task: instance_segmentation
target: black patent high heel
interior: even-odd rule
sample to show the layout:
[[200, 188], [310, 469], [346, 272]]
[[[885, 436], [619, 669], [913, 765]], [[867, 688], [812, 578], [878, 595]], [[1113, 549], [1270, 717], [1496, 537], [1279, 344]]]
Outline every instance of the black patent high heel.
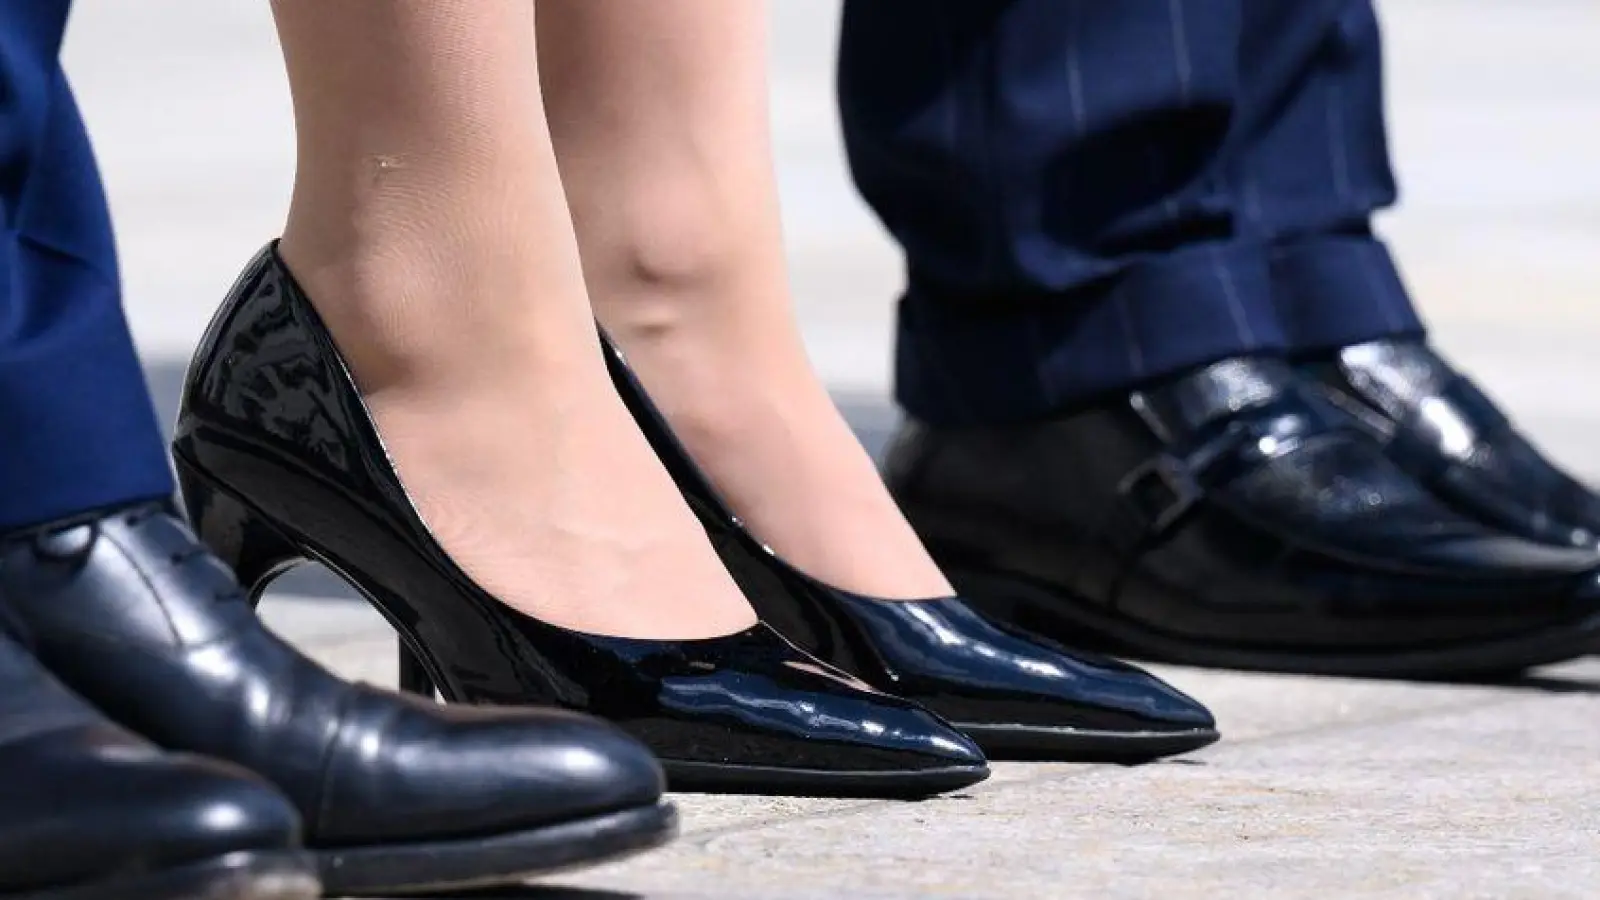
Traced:
[[[250, 606], [258, 607], [266, 587], [279, 575], [308, 559], [292, 540], [266, 523], [265, 519], [247, 506], [245, 502], [213, 484], [192, 465], [180, 457], [175, 460], [176, 476], [189, 518], [197, 532], [219, 558], [229, 565], [246, 591]], [[439, 693], [422, 657], [408, 647], [409, 632], [405, 625], [390, 620], [398, 635], [399, 668], [398, 688], [404, 692], [427, 697], [438, 697]], [[374, 602], [375, 607], [387, 620], [388, 608]]]
[[401, 642], [398, 647], [398, 685], [400, 690], [424, 696], [435, 696], [437, 691], [421, 659]]
[[991, 756], [1136, 762], [1194, 750], [1219, 739], [1213, 718], [1202, 705], [1147, 672], [1115, 660], [1064, 649], [1038, 637], [998, 626], [958, 597], [894, 602], [858, 595], [824, 584], [791, 566], [746, 530], [680, 443], [617, 347], [602, 333], [602, 343], [614, 385], [761, 618], [806, 651], [886, 691], [911, 698], [955, 722]]
[[655, 641], [593, 635], [560, 628], [515, 611], [486, 593], [455, 565], [415, 512], [333, 341], [273, 247], [252, 260], [209, 327], [187, 377], [173, 450], [187, 505], [197, 530], [256, 596], [276, 574], [301, 561], [318, 561], [356, 587], [395, 628], [408, 652], [401, 668], [406, 687], [456, 702], [563, 706], [612, 719], [658, 753], [674, 790], [920, 796], [969, 785], [988, 775], [982, 754], [971, 741], [916, 704], [878, 692], [805, 655], [763, 624], [713, 640]]
[[[188, 518], [197, 532], [215, 554], [230, 567], [245, 590], [251, 607], [258, 607], [267, 586], [279, 575], [308, 559], [293, 541], [271, 526], [241, 499], [216, 486], [187, 461], [180, 457], [175, 459], [174, 470]], [[408, 632], [404, 626], [390, 621], [397, 631], [399, 650], [398, 688], [404, 692], [427, 697], [436, 697], [438, 692], [420, 656], [407, 647]], [[388, 616], [387, 608], [374, 604], [381, 615]]]

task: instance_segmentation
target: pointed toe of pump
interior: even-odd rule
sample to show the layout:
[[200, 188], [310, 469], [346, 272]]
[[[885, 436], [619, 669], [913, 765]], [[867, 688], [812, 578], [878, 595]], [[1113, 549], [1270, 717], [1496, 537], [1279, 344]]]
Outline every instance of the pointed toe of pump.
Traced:
[[925, 796], [970, 785], [989, 776], [986, 759], [978, 745], [940, 716], [914, 702], [879, 691], [804, 654], [763, 624], [738, 634], [672, 645], [614, 639], [605, 642], [620, 658], [633, 659], [631, 671], [651, 670], [654, 707], [630, 712], [620, 705], [606, 712], [660, 754], [672, 790], [806, 795]]

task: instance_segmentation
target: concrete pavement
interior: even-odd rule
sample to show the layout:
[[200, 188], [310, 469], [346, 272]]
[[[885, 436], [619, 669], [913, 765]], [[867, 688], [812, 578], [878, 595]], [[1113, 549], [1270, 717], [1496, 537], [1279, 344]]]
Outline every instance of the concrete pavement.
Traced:
[[[1194, 758], [1140, 768], [1002, 763], [993, 780], [961, 795], [920, 803], [683, 797], [687, 836], [671, 848], [623, 865], [555, 879], [563, 888], [494, 896], [703, 898], [1140, 897], [1580, 898], [1600, 893], [1600, 663], [1579, 662], [1512, 685], [1405, 684], [1164, 670], [1218, 710], [1226, 740]], [[1600, 411], [1583, 388], [1600, 374], [1600, 173], [1600, 65], [1593, 59], [1600, 9], [1592, 0], [1397, 0], [1381, 5], [1389, 28], [1394, 144], [1407, 202], [1383, 221], [1441, 343], [1484, 380], [1557, 455], [1582, 473], [1600, 477]], [[132, 324], [167, 410], [180, 365], [214, 303], [248, 255], [277, 230], [292, 178], [290, 116], [265, 3], [243, 0], [80, 0], [67, 60], [101, 151], [120, 228]], [[839, 153], [830, 82], [834, 0], [776, 0], [774, 112], [796, 295], [812, 351], [870, 445], [887, 428], [888, 336], [899, 261], [850, 188]], [[365, 607], [320, 599], [340, 592], [325, 579], [297, 578], [267, 602], [270, 621], [348, 675], [393, 683], [392, 637]]]
[[[1224, 732], [1224, 742], [1191, 757], [1137, 768], [1034, 763], [997, 763], [992, 780], [958, 794], [918, 803], [680, 795], [686, 833], [675, 845], [629, 862], [551, 880], [581, 893], [499, 892], [494, 898], [737, 900], [969, 898], [1205, 898], [1235, 895], [1266, 900], [1432, 900], [1588, 900], [1600, 886], [1600, 659], [1548, 669], [1517, 683], [1493, 685], [1418, 684], [1229, 673], [1158, 667], [1164, 676], [1210, 703]], [[366, 608], [287, 598], [268, 600], [267, 619], [344, 675], [392, 685], [394, 639]]]

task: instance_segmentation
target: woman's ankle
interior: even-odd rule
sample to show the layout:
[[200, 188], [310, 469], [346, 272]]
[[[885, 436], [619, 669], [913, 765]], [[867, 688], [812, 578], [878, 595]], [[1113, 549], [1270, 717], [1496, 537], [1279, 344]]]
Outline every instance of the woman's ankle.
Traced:
[[[403, 234], [392, 238], [357, 241], [318, 241], [288, 229], [278, 247], [282, 257], [327, 326], [362, 390], [368, 393], [426, 382], [470, 384], [483, 375], [528, 369], [549, 374], [576, 359], [593, 355], [593, 322], [586, 314], [580, 276], [555, 277], [530, 264], [525, 243], [501, 238], [450, 241], [447, 235]], [[561, 290], [580, 292], [576, 298], [552, 296]]]

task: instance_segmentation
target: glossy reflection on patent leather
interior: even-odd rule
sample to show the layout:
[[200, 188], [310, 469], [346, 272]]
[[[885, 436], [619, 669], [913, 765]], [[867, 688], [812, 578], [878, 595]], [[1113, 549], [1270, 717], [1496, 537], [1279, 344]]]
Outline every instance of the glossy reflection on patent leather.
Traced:
[[1312, 374], [1358, 407], [1354, 411], [1384, 439], [1389, 456], [1453, 505], [1485, 522], [1527, 539], [1562, 546], [1593, 548], [1600, 542], [1600, 497], [1547, 459], [1473, 381], [1455, 370], [1423, 341], [1383, 340], [1342, 348], [1334, 360], [1309, 364]]

